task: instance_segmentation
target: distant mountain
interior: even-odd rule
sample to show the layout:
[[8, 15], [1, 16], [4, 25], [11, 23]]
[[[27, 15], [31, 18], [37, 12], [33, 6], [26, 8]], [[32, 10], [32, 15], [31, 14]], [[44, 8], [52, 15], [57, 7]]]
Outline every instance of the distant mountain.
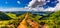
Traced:
[[40, 14], [38, 15], [48, 14], [52, 12], [46, 12], [48, 11], [44, 12], [40, 11], [42, 12], [30, 11], [16, 11], [8, 12], [8, 11], [4, 13], [13, 13], [18, 15], [23, 14], [27, 12], [28, 12], [32, 14]]
[[47, 15], [51, 13], [52, 12], [40, 12], [28, 11], [14, 11], [10, 12], [6, 11], [8, 12], [0, 12], [0, 20], [6, 20], [13, 19], [7, 15], [7, 13], [16, 14], [18, 16], [22, 14], [26, 14], [24, 13], [28, 12], [32, 14], [36, 14], [43, 15]]

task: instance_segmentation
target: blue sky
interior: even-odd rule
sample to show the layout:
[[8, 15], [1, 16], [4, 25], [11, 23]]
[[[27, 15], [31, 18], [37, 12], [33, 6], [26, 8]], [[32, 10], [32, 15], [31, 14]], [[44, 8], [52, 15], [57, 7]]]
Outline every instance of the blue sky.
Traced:
[[32, 0], [0, 0], [0, 7], [24, 7], [28, 5], [28, 3]]
[[[0, 0], [0, 7], [24, 7], [28, 5], [31, 0]], [[45, 8], [49, 6], [49, 7], [53, 7], [57, 5], [56, 4], [59, 2], [53, 3], [52, 2], [58, 1], [56, 0], [50, 0], [50, 2], [47, 2], [47, 4], [43, 6]], [[45, 0], [47, 1], [49, 0]]]
[[[0, 0], [0, 10], [2, 10], [5, 11], [3, 9], [6, 8], [5, 10], [9, 8], [9, 9], [14, 8], [17, 8], [17, 10], [21, 10], [18, 8], [23, 8], [28, 7], [29, 3], [33, 0]], [[43, 7], [45, 9], [50, 7], [51, 8], [56, 8], [56, 7], [59, 2], [59, 0], [45, 0], [46, 4], [42, 6], [39, 7]], [[20, 9], [23, 10], [25, 9]], [[58, 8], [58, 7], [57, 6], [57, 8]], [[13, 10], [14, 10], [15, 9], [13, 9]], [[36, 8], [36, 10], [37, 10], [37, 9]], [[2, 9], [1, 9], [1, 8], [2, 8]]]

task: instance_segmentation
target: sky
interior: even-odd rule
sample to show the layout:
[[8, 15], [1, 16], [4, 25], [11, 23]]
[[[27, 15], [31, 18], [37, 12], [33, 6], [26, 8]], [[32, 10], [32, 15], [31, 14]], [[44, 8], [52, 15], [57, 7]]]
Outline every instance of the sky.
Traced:
[[53, 11], [60, 10], [60, 0], [0, 0], [0, 11]]
[[0, 7], [23, 7], [27, 6], [27, 4], [32, 0], [0, 0]]

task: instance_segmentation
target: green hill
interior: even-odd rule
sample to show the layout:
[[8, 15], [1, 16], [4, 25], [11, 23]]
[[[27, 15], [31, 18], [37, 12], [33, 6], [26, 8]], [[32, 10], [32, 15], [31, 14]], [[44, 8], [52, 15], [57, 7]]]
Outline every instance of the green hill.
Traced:
[[[41, 16], [38, 14], [35, 15], [28, 12], [29, 13], [29, 17], [32, 21], [35, 21], [38, 22], [41, 25], [40, 23], [43, 22], [50, 27], [49, 28], [60, 28], [60, 11], [57, 11], [50, 14], [48, 15], [47, 16], [45, 15], [44, 16]], [[7, 27], [10, 28], [12, 27], [12, 28], [16, 28], [19, 24], [24, 18], [25, 17], [26, 13], [25, 14], [22, 14], [17, 16], [16, 14], [12, 14], [12, 13], [4, 13], [4, 12], [0, 12], [0, 28], [2, 27], [2, 28], [7, 28]], [[45, 18], [44, 16], [46, 16]], [[10, 27], [8, 27], [9, 25]], [[48, 17], [47, 16], [48, 16]], [[43, 18], [43, 19], [42, 19]]]
[[2, 12], [0, 12], [0, 20], [7, 20], [11, 19], [9, 16]]

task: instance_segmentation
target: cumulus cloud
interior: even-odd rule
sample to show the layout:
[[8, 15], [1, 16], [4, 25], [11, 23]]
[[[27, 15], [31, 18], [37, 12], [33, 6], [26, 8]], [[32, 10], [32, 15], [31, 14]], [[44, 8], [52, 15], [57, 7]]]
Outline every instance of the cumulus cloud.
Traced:
[[[59, 2], [55, 7], [48, 7], [47, 9], [44, 9], [43, 7], [37, 7], [37, 6], [40, 6], [46, 4], [46, 2], [50, 2], [50, 0], [49, 0], [45, 2], [45, 0], [32, 0], [31, 2], [30, 1], [28, 6], [32, 7], [32, 9], [33, 11], [57, 11], [57, 10], [60, 10], [60, 0], [58, 0]], [[55, 1], [56, 3], [57, 1]], [[52, 3], [54, 3], [53, 1]], [[37, 7], [37, 8], [36, 8]]]
[[[43, 11], [55, 11], [60, 10], [60, 4], [60, 0], [58, 0], [59, 2], [53, 9], [53, 7], [49, 7]], [[55, 2], [56, 2], [56, 1], [55, 0]]]
[[44, 5], [45, 4], [45, 0], [31, 0], [33, 1], [29, 2], [28, 7], [32, 7], [33, 8]]
[[[60, 0], [58, 0], [59, 2], [55, 7], [49, 7], [46, 9], [45, 9], [42, 7], [36, 7], [40, 5], [40, 6], [46, 4], [44, 3], [45, 1], [46, 0], [43, 0], [44, 2], [40, 2], [42, 1], [40, 0], [31, 0], [33, 1], [29, 2], [28, 7], [22, 8], [0, 8], [0, 11], [55, 11], [60, 10], [60, 4]], [[55, 0], [55, 2], [56, 2], [56, 1]], [[53, 3], [53, 2], [52, 1], [52, 3]], [[31, 7], [31, 8], [30, 9], [30, 7]]]

